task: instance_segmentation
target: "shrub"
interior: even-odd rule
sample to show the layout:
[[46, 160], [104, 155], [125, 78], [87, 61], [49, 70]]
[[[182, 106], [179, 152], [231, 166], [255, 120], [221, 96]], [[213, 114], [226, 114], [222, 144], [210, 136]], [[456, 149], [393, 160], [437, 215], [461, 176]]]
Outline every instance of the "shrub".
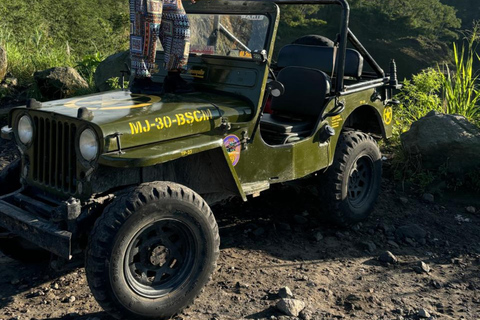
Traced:
[[480, 95], [479, 76], [473, 70], [474, 59], [480, 60], [479, 56], [476, 52], [480, 35], [480, 23], [476, 23], [472, 31], [465, 39], [460, 53], [456, 44], [453, 44], [455, 64], [455, 70], [452, 72], [447, 64], [443, 65], [444, 71], [442, 74], [442, 88], [444, 96], [444, 112], [450, 114], [460, 114], [473, 121], [477, 120], [480, 116]]

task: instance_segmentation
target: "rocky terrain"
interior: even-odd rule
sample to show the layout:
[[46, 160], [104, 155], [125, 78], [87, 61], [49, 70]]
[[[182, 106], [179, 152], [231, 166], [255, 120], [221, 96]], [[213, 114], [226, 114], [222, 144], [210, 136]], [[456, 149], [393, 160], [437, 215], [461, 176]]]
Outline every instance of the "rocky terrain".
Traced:
[[[389, 179], [389, 160], [384, 165], [386, 172], [380, 197], [373, 213], [368, 221], [348, 229], [341, 229], [318, 218], [322, 203], [313, 193], [293, 186], [278, 186], [245, 203], [238, 200], [213, 208], [220, 228], [221, 241], [221, 254], [214, 277], [194, 304], [178, 316], [176, 320], [302, 319], [480, 319], [480, 201], [476, 195], [465, 192], [449, 195], [419, 195], [404, 192], [401, 187]], [[97, 320], [110, 318], [96, 303], [87, 286], [84, 269], [80, 266], [68, 268], [61, 272], [52, 271], [47, 264], [23, 264], [0, 255], [0, 319], [82, 319]], [[0, 140], [0, 170], [16, 156], [12, 145]]]

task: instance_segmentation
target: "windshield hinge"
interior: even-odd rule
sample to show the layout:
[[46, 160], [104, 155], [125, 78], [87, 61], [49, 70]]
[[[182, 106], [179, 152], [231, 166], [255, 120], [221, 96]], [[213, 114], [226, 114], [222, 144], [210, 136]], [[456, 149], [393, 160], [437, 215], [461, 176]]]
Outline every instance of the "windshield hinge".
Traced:
[[228, 133], [229, 130], [231, 130], [231, 123], [229, 122], [227, 117], [222, 117], [221, 119], [221, 123], [219, 127], [224, 133]]
[[241, 148], [242, 150], [246, 150], [248, 149], [248, 145], [249, 141], [248, 132], [246, 131], [242, 131], [241, 145], [242, 146]]

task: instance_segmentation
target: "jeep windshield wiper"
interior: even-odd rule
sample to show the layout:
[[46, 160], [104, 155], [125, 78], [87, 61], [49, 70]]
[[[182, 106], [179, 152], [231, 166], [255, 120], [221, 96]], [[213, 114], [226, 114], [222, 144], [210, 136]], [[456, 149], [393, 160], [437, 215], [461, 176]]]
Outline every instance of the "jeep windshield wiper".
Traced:
[[236, 43], [244, 50], [250, 53], [253, 51], [239, 39], [232, 33], [223, 25], [220, 23], [217, 25], [219, 26], [219, 30], [225, 34], [228, 38]]

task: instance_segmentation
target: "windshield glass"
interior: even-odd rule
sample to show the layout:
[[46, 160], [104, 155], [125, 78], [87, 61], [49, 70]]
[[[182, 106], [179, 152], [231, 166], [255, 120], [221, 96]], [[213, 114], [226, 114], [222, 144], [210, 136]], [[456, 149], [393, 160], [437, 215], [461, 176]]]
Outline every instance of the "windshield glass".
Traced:
[[189, 19], [191, 27], [191, 41], [190, 52], [198, 54], [220, 55], [224, 56], [250, 58], [252, 51], [265, 49], [266, 45], [266, 40], [269, 23], [268, 17], [264, 15], [229, 15], [195, 14], [189, 14]]

